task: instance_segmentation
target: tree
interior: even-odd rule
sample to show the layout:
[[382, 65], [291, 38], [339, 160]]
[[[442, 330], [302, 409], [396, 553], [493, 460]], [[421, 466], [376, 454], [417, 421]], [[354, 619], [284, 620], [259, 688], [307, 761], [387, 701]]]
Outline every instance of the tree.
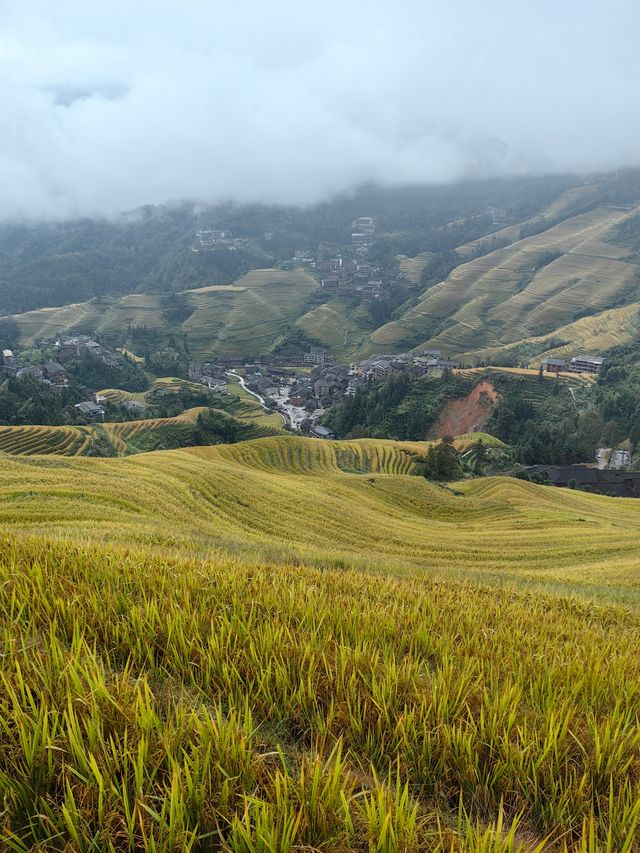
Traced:
[[474, 446], [473, 451], [473, 456], [474, 460], [473, 469], [475, 473], [481, 472], [483, 466], [486, 462], [487, 458], [487, 452], [486, 447], [482, 439], [479, 439]]
[[223, 443], [235, 443], [239, 438], [239, 424], [236, 419], [221, 412], [210, 409], [198, 415], [194, 432], [194, 444], [199, 445], [207, 445]]
[[431, 445], [424, 460], [418, 467], [418, 473], [428, 479], [440, 481], [452, 480], [457, 478], [461, 473], [456, 451], [450, 443], [447, 443], [443, 440], [437, 444]]

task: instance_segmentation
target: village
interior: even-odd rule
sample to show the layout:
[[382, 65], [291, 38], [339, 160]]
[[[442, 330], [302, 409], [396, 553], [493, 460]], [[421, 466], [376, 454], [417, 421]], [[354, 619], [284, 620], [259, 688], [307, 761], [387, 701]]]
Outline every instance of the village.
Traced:
[[318, 423], [329, 407], [356, 393], [357, 389], [373, 382], [383, 381], [393, 375], [405, 375], [413, 380], [459, 368], [459, 362], [442, 358], [439, 350], [428, 350], [419, 354], [409, 353], [375, 356], [348, 364], [338, 364], [328, 349], [312, 346], [308, 351], [298, 356], [283, 356], [263, 355], [246, 364], [240, 359], [222, 358], [206, 363], [192, 363], [189, 368], [189, 380], [203, 384], [213, 390], [225, 392], [229, 376], [235, 378], [268, 409], [280, 412], [286, 425], [291, 429], [319, 438], [334, 438], [332, 432]]
[[[416, 285], [397, 272], [390, 275], [369, 261], [368, 257], [375, 240], [376, 224], [371, 216], [362, 216], [353, 221], [350, 234], [350, 251], [338, 253], [330, 257], [321, 259], [315, 257], [306, 250], [297, 250], [292, 258], [279, 264], [284, 269], [291, 269], [297, 266], [304, 266], [317, 277], [321, 289], [329, 299], [333, 297], [347, 297], [365, 302], [382, 300], [389, 291], [396, 287], [401, 286], [410, 289]], [[354, 257], [346, 257], [347, 253]]]
[[[392, 376], [402, 375], [413, 381], [461, 369], [460, 361], [447, 358], [437, 349], [391, 354], [380, 354], [346, 364], [338, 363], [327, 348], [312, 346], [305, 352], [293, 354], [263, 354], [249, 360], [238, 357], [220, 356], [211, 361], [189, 363], [188, 379], [218, 393], [227, 393], [229, 379], [236, 381], [257, 399], [265, 409], [279, 412], [287, 428], [320, 438], [334, 437], [319, 421], [329, 407], [337, 404], [371, 382], [381, 382]], [[103, 346], [88, 335], [60, 335], [53, 344], [55, 356], [38, 364], [23, 364], [11, 349], [3, 349], [1, 369], [3, 373], [19, 379], [29, 377], [49, 386], [52, 391], [60, 391], [68, 386], [66, 363], [85, 354], [109, 368], [115, 368], [122, 363], [124, 356]], [[599, 357], [584, 355], [566, 359], [550, 358], [542, 362], [542, 370], [550, 375], [565, 372], [598, 374], [605, 360]], [[103, 401], [95, 394], [74, 404], [78, 413], [89, 419], [101, 419], [104, 415]], [[144, 408], [134, 401], [124, 401], [132, 408], [137, 407], [135, 414]]]
[[[337, 404], [371, 382], [381, 382], [392, 376], [404, 375], [412, 382], [431, 376], [441, 376], [448, 371], [459, 370], [462, 366], [459, 361], [447, 358], [438, 349], [427, 349], [417, 353], [383, 354], [345, 364], [338, 364], [329, 350], [321, 347], [312, 347], [302, 355], [262, 355], [245, 364], [242, 359], [222, 358], [206, 363], [192, 363], [189, 368], [190, 381], [199, 382], [214, 390], [225, 391], [229, 375], [240, 379], [244, 387], [258, 399], [265, 408], [280, 412], [286, 425], [292, 429], [317, 437], [332, 438], [331, 431], [317, 423], [329, 407]], [[551, 374], [563, 372], [598, 374], [605, 360], [588, 354], [564, 360], [550, 359], [542, 363], [542, 371]]]
[[[112, 370], [122, 363], [124, 357], [104, 347], [87, 335], [60, 335], [53, 344], [55, 356], [36, 364], [24, 364], [12, 349], [3, 349], [0, 369], [3, 374], [20, 379], [31, 379], [45, 384], [52, 392], [61, 393], [70, 385], [66, 366], [71, 360], [80, 358], [85, 355]], [[87, 394], [87, 398], [73, 404], [79, 416], [89, 421], [101, 420], [106, 412], [94, 394]], [[137, 412], [145, 408], [135, 401], [123, 401], [123, 406], [131, 412]], [[44, 350], [51, 349], [43, 345]]]

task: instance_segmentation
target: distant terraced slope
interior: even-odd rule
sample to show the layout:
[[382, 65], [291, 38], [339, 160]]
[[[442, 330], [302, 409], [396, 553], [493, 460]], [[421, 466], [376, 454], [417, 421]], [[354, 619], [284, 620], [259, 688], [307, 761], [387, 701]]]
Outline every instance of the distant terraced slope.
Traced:
[[496, 356], [514, 354], [519, 358], [528, 359], [532, 367], [537, 368], [546, 357], [568, 357], [580, 352], [589, 353], [603, 352], [614, 347], [628, 343], [640, 336], [640, 301], [622, 307], [607, 310], [594, 315], [581, 318], [574, 322], [556, 329], [546, 335], [529, 337], [510, 344], [482, 348], [464, 353], [469, 360], [493, 361]]
[[588, 204], [593, 198], [596, 189], [595, 185], [586, 185], [572, 188], [563, 193], [543, 210], [541, 214], [523, 222], [514, 223], [489, 234], [458, 247], [456, 251], [462, 258], [489, 253], [496, 241], [506, 244], [511, 244], [519, 240], [521, 229], [547, 222], [552, 223], [564, 216], [568, 216], [573, 212], [579, 212], [575, 209]]
[[182, 324], [172, 325], [167, 321], [164, 301], [168, 294], [130, 294], [118, 299], [93, 300], [68, 306], [31, 311], [14, 317], [20, 330], [22, 346], [31, 345], [36, 339], [50, 339], [61, 333], [124, 333], [129, 326], [142, 326], [170, 333], [185, 335], [192, 357], [204, 359], [217, 353], [234, 354], [256, 354], [269, 351], [289, 327], [302, 315], [310, 295], [317, 287], [316, 281], [301, 269], [291, 270], [266, 269], [251, 271], [231, 285], [214, 285], [184, 292], [191, 314]]
[[231, 288], [205, 288], [187, 292], [195, 311], [183, 324], [182, 329], [187, 334], [190, 350], [195, 358], [203, 358], [219, 353], [235, 355], [268, 352], [289, 327], [304, 313], [303, 309], [311, 294], [317, 287], [315, 280], [301, 269], [286, 271], [269, 269], [252, 271], [236, 281]]
[[337, 358], [346, 360], [354, 353], [366, 345], [373, 325], [365, 305], [361, 304], [355, 307], [344, 300], [336, 298], [313, 308], [296, 322], [296, 326], [302, 329], [313, 338], [332, 350]]
[[606, 242], [610, 232], [626, 218], [638, 212], [600, 208], [568, 219], [538, 234], [458, 266], [445, 281], [429, 289], [416, 306], [400, 318], [376, 330], [371, 337], [374, 344], [388, 350], [426, 345], [440, 348], [451, 354], [466, 355], [549, 334], [567, 325], [586, 312], [595, 315], [627, 294], [638, 284], [639, 267], [626, 259], [631, 250]]

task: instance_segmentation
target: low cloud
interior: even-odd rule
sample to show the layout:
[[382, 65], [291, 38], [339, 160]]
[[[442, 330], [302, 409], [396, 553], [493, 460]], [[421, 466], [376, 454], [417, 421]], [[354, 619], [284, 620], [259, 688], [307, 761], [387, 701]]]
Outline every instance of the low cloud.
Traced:
[[278, 0], [274, 4], [205, 2], [201, 0], [112, 3], [0, 0], [0, 183], [0, 217], [64, 217], [82, 214], [109, 214], [142, 204], [184, 199], [209, 202], [224, 199], [308, 203], [362, 182], [444, 182], [464, 177], [556, 171], [594, 171], [640, 164], [637, 143], [640, 127], [640, 58], [635, 45], [640, 13], [634, 2], [539, 2], [523, 8], [506, 0], [477, 4], [467, 0], [452, 4], [399, 0], [394, 4], [345, 4]]

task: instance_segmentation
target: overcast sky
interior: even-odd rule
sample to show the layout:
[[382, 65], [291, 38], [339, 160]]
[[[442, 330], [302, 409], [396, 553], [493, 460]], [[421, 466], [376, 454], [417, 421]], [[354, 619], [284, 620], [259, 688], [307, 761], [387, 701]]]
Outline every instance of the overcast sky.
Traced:
[[0, 0], [0, 218], [107, 213], [174, 199], [310, 202], [370, 179], [386, 183], [446, 181], [470, 175], [600, 169], [640, 164], [640, 5], [634, 0], [534, 0], [525, 4], [510, 0], [401, 0], [348, 3], [325, 0], [236, 0], [232, 3], [211, 0]]

